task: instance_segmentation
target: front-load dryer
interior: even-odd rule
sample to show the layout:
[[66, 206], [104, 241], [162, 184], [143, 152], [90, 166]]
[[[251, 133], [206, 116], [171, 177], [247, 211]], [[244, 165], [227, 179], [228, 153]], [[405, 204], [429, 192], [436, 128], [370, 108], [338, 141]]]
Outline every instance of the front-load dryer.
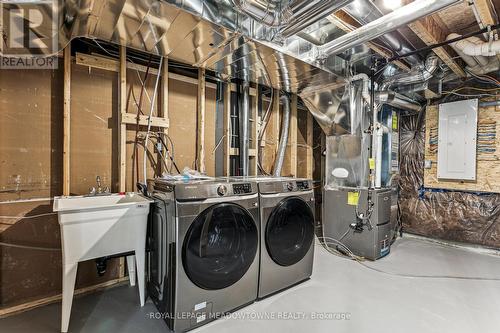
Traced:
[[258, 297], [263, 298], [308, 279], [311, 275], [313, 266], [314, 244], [315, 205], [312, 180], [283, 177], [255, 177], [239, 178], [234, 179], [245, 179], [257, 182], [259, 193], [260, 236], [260, 264]]
[[259, 262], [259, 223], [258, 196], [256, 183], [248, 181], [233, 181], [225, 179], [190, 181], [169, 181], [158, 179], [148, 181], [148, 193], [155, 201], [152, 210], [148, 233], [149, 251], [148, 291], [160, 314], [173, 331], [185, 331], [195, 328], [256, 300], [258, 284]]

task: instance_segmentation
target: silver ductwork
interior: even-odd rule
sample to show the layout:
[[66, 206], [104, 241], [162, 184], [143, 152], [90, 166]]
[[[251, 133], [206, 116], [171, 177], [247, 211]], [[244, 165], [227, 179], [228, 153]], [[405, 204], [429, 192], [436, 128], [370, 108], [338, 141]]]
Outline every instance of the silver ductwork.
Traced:
[[288, 141], [288, 137], [290, 121], [290, 115], [291, 111], [290, 106], [290, 98], [286, 95], [282, 95], [280, 99], [283, 103], [283, 107], [284, 107], [282, 115], [283, 116], [280, 140], [273, 172], [273, 176], [277, 177], [281, 176], [282, 169]]
[[[294, 10], [296, 7], [292, 6], [292, 16], [287, 25], [279, 31], [284, 38], [296, 34], [329, 15], [352, 2], [354, 0], [338, 0], [334, 1], [330, 0], [314, 0], [309, 2], [308, 6], [304, 5], [299, 8], [304, 10]], [[298, 3], [304, 3], [304, 1], [298, 1]], [[304, 11], [305, 6], [308, 8]]]
[[[274, 43], [271, 38], [278, 32], [278, 27], [269, 27], [250, 17], [236, 11], [230, 0], [213, 0], [209, 1], [195, 0], [108, 0], [104, 7], [97, 1], [65, 0], [61, 12], [59, 35], [59, 46], [61, 50], [71, 38], [86, 37], [114, 43], [158, 55], [168, 56], [169, 59], [213, 71], [223, 80], [238, 79], [292, 92], [296, 92], [310, 86], [320, 86], [342, 80], [341, 73], [345, 67], [345, 61], [337, 57], [330, 57], [327, 62], [317, 63], [312, 55], [317, 54], [315, 45], [301, 38], [294, 36], [285, 39], [282, 44]], [[305, 12], [308, 2], [297, 2], [295, 10], [299, 13], [299, 9]], [[340, 1], [329, 1], [336, 4]]]
[[262, 0], [231, 0], [235, 7], [241, 12], [251, 17], [255, 20], [269, 27], [279, 28], [280, 34], [284, 37], [288, 37], [294, 34], [329, 15], [333, 12], [343, 7], [354, 0], [316, 0], [308, 1], [300, 0], [289, 2], [290, 1]]
[[273, 27], [279, 27], [285, 25], [289, 20], [292, 14], [289, 6], [280, 1], [258, 0], [231, 0], [235, 7], [241, 12], [251, 17], [255, 20], [268, 26]]
[[[348, 133], [351, 129], [351, 124], [348, 106], [349, 94], [349, 90], [345, 85], [345, 81], [341, 84], [332, 85], [321, 88], [311, 88], [305, 89], [299, 93], [299, 95], [306, 106], [327, 136], [332, 135]], [[344, 106], [341, 108], [341, 104]]]
[[370, 115], [368, 106], [364, 100], [363, 95], [363, 90], [364, 82], [359, 79], [345, 87], [342, 101], [337, 112], [338, 118], [335, 124], [336, 130], [326, 134], [326, 146], [325, 187], [337, 187], [342, 186], [364, 188], [368, 187], [370, 170], [368, 161], [370, 156], [370, 135], [367, 130], [370, 126]]
[[390, 91], [375, 92], [375, 100], [380, 109], [384, 105], [389, 105], [399, 109], [418, 112], [422, 109], [421, 105], [413, 100], [406, 97], [406, 96]]
[[[383, 13], [379, 9], [371, 0], [354, 0], [354, 2], [344, 7], [344, 11], [348, 13], [352, 17], [361, 24], [367, 24], [382, 17]], [[406, 39], [403, 35], [395, 31], [396, 32], [389, 32], [379, 37], [381, 41], [385, 43], [392, 51], [399, 55], [413, 51], [413, 46]], [[405, 57], [405, 60], [412, 65], [418, 65], [421, 61], [420, 57], [416, 55]]]
[[407, 24], [459, 2], [460, 0], [417, 0], [407, 5], [406, 5], [355, 30], [320, 47], [319, 49], [320, 53], [319, 57], [325, 57], [329, 55], [341, 53], [357, 45], [370, 41]]
[[423, 66], [417, 66], [413, 67], [411, 71], [407, 73], [403, 73], [397, 74], [386, 79], [382, 83], [379, 90], [382, 91], [389, 90], [395, 83], [399, 86], [403, 85], [407, 85], [426, 82], [431, 79], [434, 75], [440, 64], [439, 59], [436, 55], [432, 54], [428, 56]]

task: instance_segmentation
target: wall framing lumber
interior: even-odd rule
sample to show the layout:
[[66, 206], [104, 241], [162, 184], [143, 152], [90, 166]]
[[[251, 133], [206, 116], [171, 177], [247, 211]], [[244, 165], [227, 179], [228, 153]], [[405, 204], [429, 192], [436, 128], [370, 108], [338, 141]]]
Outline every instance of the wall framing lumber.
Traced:
[[[127, 68], [126, 63], [126, 46], [120, 46], [119, 73], [119, 114], [117, 118], [119, 122], [117, 125], [118, 133], [119, 151], [118, 155], [119, 161], [119, 192], [126, 192], [126, 138], [127, 137], [126, 130], [127, 130], [124, 118], [127, 114], [127, 91], [126, 72]], [[125, 276], [125, 261], [123, 257], [119, 257], [119, 277], [121, 278]]]
[[313, 143], [314, 145], [313, 138], [313, 117], [311, 113], [307, 111], [307, 139], [306, 137], [307, 145], [307, 152], [306, 156], [307, 160], [306, 164], [307, 170], [306, 172], [307, 178], [312, 179], [313, 177]]
[[[168, 105], [169, 101], [169, 84], [168, 80], [169, 74], [169, 60], [166, 56], [163, 60], [163, 66], [161, 69], [161, 82], [162, 86], [161, 103], [161, 116], [166, 122], [166, 126], [163, 127], [163, 133], [168, 136], [169, 120], [169, 109]], [[169, 159], [166, 151], [163, 152], [164, 156], [163, 157], [167, 164]], [[157, 119], [152, 119], [152, 122], [156, 120]], [[155, 125], [161, 127], [163, 126]], [[161, 158], [161, 156], [158, 157]]]
[[[46, 305], [58, 302], [62, 300], [62, 294], [52, 296], [48, 297], [25, 303], [6, 308], [0, 310], [0, 318], [4, 318], [11, 315], [17, 314], [37, 308]], [[123, 277], [111, 280], [95, 285], [87, 287], [77, 289], [73, 292], [75, 296], [88, 294], [97, 291], [108, 289], [122, 284], [126, 284], [130, 279], [127, 277]]]
[[[90, 68], [97, 68], [101, 69], [115, 72], [119, 72], [119, 60], [114, 59], [100, 55], [95, 54], [89, 55], [88, 54], [76, 53], [75, 60], [76, 58], [76, 64], [83, 66], [86, 66]], [[172, 79], [196, 85], [199, 83], [197, 79], [170, 72], [168, 75], [169, 79]], [[148, 67], [141, 65], [128, 62], [126, 64], [127, 69], [137, 70], [141, 72], [146, 72], [147, 68]], [[149, 75], [157, 75], [159, 71], [155, 68], [149, 68]], [[210, 82], [206, 82], [206, 88], [216, 89], [216, 84]]]
[[297, 103], [298, 99], [296, 94], [291, 95], [291, 108], [289, 132], [290, 157], [290, 172], [292, 176], [296, 177], [297, 175], [297, 128], [298, 124], [297, 113]]
[[205, 124], [206, 102], [205, 72], [205, 69], [199, 67], [198, 72], [198, 80], [197, 107], [197, 135], [196, 162], [197, 170], [202, 173], [205, 173]]
[[63, 118], [63, 195], [70, 195], [70, 145], [71, 123], [71, 53], [71, 41], [64, 50], [64, 95]]
[[[136, 114], [130, 113], [122, 113], [122, 123], [126, 124], [133, 125], [137, 124], [137, 120], [139, 117], [139, 122], [138, 122], [140, 126], [148, 126], [148, 120], [149, 116], [145, 115], [141, 115], [137, 116]], [[153, 127], [168, 128], [169, 126], [169, 122], [167, 118], [163, 117], [158, 117], [152, 116], [151, 119], [151, 126]]]
[[[229, 149], [230, 154], [228, 155], [233, 156], [239, 156], [239, 148], [233, 148], [233, 147]], [[252, 157], [252, 158], [257, 156], [257, 150], [253, 148], [250, 148], [249, 151], [249, 156]]]
[[223, 146], [224, 144], [223, 150], [224, 162], [223, 171], [225, 176], [230, 176], [230, 163], [231, 141], [231, 137], [232, 133], [231, 128], [231, 89], [230, 82], [224, 84], [224, 96], [223, 100], [224, 104], [223, 111], [224, 109], [223, 122]]
[[119, 73], [119, 99], [119, 125], [118, 123], [119, 133], [118, 135], [119, 139], [119, 192], [125, 192], [126, 188], [126, 124], [124, 121], [124, 117], [126, 116], [127, 112], [126, 71], [126, 47], [121, 45], [120, 50]]

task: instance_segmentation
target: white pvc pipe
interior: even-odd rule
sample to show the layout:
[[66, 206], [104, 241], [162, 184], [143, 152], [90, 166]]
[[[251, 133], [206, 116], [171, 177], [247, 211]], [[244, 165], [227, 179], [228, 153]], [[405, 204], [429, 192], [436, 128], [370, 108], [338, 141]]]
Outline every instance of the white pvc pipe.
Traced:
[[[496, 54], [500, 53], [500, 40], [489, 42], [484, 42], [476, 37], [475, 39], [471, 37], [450, 44], [452, 47], [457, 48], [462, 51], [465, 55], [472, 56], [483, 56], [487, 57], [492, 56], [496, 56]], [[452, 32], [446, 39], [451, 39], [456, 38], [461, 36], [457, 34]]]
[[383, 161], [382, 155], [383, 135], [384, 133], [388, 133], [388, 129], [386, 127], [379, 123], [377, 123], [376, 128], [376, 148], [375, 171], [375, 188], [381, 188], [381, 182], [382, 174], [381, 176], [382, 168], [382, 159]]

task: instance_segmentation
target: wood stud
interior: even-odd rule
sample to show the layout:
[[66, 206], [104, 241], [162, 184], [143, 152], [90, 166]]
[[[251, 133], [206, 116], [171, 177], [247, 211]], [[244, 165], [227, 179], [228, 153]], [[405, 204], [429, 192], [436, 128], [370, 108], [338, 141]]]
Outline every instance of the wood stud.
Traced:
[[297, 133], [298, 127], [297, 129], [298, 124], [297, 113], [297, 103], [298, 99], [296, 94], [293, 94], [291, 98], [291, 108], [289, 132], [290, 161], [290, 172], [292, 176], [297, 177]]
[[126, 46], [120, 46], [119, 73], [119, 114], [118, 116], [119, 122], [118, 126], [119, 130], [118, 138], [119, 137], [119, 175], [119, 192], [126, 192], [126, 123], [125, 119], [127, 119], [127, 92], [126, 73], [127, 69], [126, 64]]
[[231, 139], [232, 132], [231, 129], [231, 87], [229, 82], [224, 84], [224, 96], [223, 101], [224, 105], [223, 110], [224, 113], [223, 118], [223, 142], [224, 146], [223, 150], [224, 162], [223, 171], [225, 176], [230, 176], [230, 161]]
[[69, 43], [64, 50], [64, 94], [63, 117], [63, 195], [70, 195], [70, 150], [71, 128], [71, 58], [71, 43]]
[[205, 69], [201, 67], [198, 71], [198, 83], [197, 106], [197, 146], [196, 150], [197, 170], [202, 173], [206, 172], [205, 171], [205, 127], [206, 96], [205, 77]]
[[307, 135], [306, 141], [307, 145], [306, 166], [307, 170], [306, 173], [306, 177], [310, 179], [314, 178], [313, 177], [313, 144], [314, 146], [313, 137], [313, 117], [311, 113], [307, 111], [307, 132], [306, 137]]
[[[161, 119], [163, 118], [166, 122], [166, 126], [156, 126], [163, 127], [163, 133], [168, 136], [169, 118], [169, 71], [168, 66], [169, 62], [167, 56], [163, 60], [163, 66], [161, 70], [162, 89], [161, 100]], [[168, 158], [166, 150], [164, 148], [163, 152], [165, 161], [168, 165]], [[165, 140], [165, 144], [167, 144], [167, 140]]]

